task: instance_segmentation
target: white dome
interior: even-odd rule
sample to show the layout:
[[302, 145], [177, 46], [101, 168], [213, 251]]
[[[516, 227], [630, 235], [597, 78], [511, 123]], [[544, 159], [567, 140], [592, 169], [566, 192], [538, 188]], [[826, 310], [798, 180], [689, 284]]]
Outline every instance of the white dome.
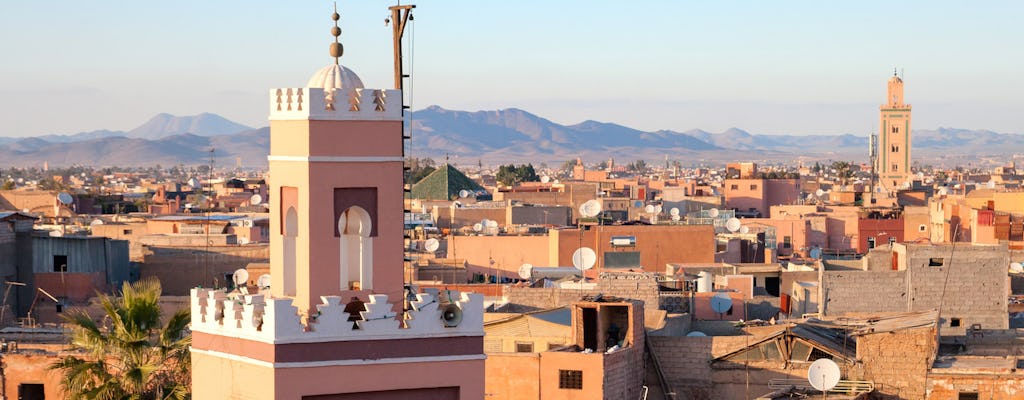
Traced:
[[364, 87], [362, 81], [352, 70], [337, 64], [331, 64], [314, 73], [309, 80], [306, 86], [312, 88], [322, 88], [326, 90], [341, 89], [347, 94], [356, 89], [360, 89]]

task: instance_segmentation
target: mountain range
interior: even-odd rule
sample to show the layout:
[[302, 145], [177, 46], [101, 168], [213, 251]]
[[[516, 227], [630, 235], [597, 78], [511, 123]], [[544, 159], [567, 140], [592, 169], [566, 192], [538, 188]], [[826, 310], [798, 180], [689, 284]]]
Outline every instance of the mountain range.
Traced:
[[[864, 163], [867, 159], [868, 137], [848, 134], [836, 135], [760, 135], [733, 128], [716, 134], [697, 129], [680, 132], [667, 130], [643, 131], [616, 124], [589, 120], [572, 125], [562, 125], [519, 109], [467, 112], [431, 106], [412, 114], [412, 141], [405, 151], [408, 156], [439, 159], [448, 157], [456, 163], [474, 164], [479, 160], [489, 163], [560, 162], [580, 156], [589, 162], [615, 157], [624, 162], [639, 159], [655, 161], [667, 158], [680, 161], [685, 165], [736, 160], [775, 161], [843, 159]], [[80, 165], [103, 166], [195, 165], [209, 163], [211, 147], [219, 164], [265, 167], [269, 146], [269, 127], [253, 129], [213, 114], [205, 113], [194, 116], [157, 115], [138, 127], [128, 131], [102, 130], [65, 135], [10, 138], [0, 137], [0, 167], [19, 166], [40, 166], [45, 160], [50, 166]], [[1024, 135], [965, 129], [940, 128], [935, 130], [914, 130], [914, 157], [924, 161], [955, 158], [959, 154], [1007, 155], [1024, 151]]]

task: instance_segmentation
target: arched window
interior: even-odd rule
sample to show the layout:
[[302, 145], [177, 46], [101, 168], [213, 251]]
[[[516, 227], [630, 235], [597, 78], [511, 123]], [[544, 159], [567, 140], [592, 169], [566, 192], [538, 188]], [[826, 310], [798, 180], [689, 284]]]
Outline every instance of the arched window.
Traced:
[[372, 229], [370, 214], [364, 209], [358, 206], [352, 206], [341, 213], [338, 222], [338, 231], [340, 235], [340, 280], [339, 285], [341, 290], [372, 290], [372, 244], [373, 240], [370, 236]]

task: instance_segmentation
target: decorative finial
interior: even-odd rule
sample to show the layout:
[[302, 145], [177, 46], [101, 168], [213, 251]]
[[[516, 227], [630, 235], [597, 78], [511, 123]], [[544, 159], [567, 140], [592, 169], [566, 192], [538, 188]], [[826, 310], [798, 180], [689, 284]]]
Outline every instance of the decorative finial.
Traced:
[[341, 35], [341, 30], [338, 24], [340, 17], [337, 11], [336, 1], [334, 4], [334, 11], [331, 17], [334, 22], [335, 26], [331, 29], [331, 33], [334, 38], [334, 42], [330, 46], [330, 55], [335, 58], [335, 64], [339, 64], [339, 59], [343, 54], [344, 48], [337, 38]]
[[897, 69], [895, 66], [894, 69], [894, 77], [899, 75], [897, 73]]

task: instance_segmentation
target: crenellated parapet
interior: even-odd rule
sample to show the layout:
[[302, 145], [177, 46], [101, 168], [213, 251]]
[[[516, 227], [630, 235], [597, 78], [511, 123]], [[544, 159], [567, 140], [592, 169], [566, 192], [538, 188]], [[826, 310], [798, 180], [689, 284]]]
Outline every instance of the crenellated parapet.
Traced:
[[402, 120], [402, 95], [400, 90], [392, 89], [357, 89], [346, 92], [342, 90], [327, 90], [322, 88], [307, 87], [303, 88], [282, 88], [270, 90], [270, 119], [275, 120]]
[[[340, 296], [321, 296], [322, 303], [317, 305], [317, 314], [306, 317], [305, 322], [290, 298], [266, 298], [262, 295], [229, 296], [222, 288], [217, 290], [196, 288], [191, 292], [191, 327], [193, 331], [270, 343], [292, 343], [361, 340], [396, 339], [455, 336], [483, 336], [483, 298], [481, 294], [450, 291], [444, 297], [428, 293], [420, 293], [403, 319], [395, 313], [387, 295], [370, 295], [358, 320], [351, 321]], [[453, 326], [451, 318], [446, 322], [443, 318], [445, 310], [450, 305], [457, 307], [461, 321]]]

